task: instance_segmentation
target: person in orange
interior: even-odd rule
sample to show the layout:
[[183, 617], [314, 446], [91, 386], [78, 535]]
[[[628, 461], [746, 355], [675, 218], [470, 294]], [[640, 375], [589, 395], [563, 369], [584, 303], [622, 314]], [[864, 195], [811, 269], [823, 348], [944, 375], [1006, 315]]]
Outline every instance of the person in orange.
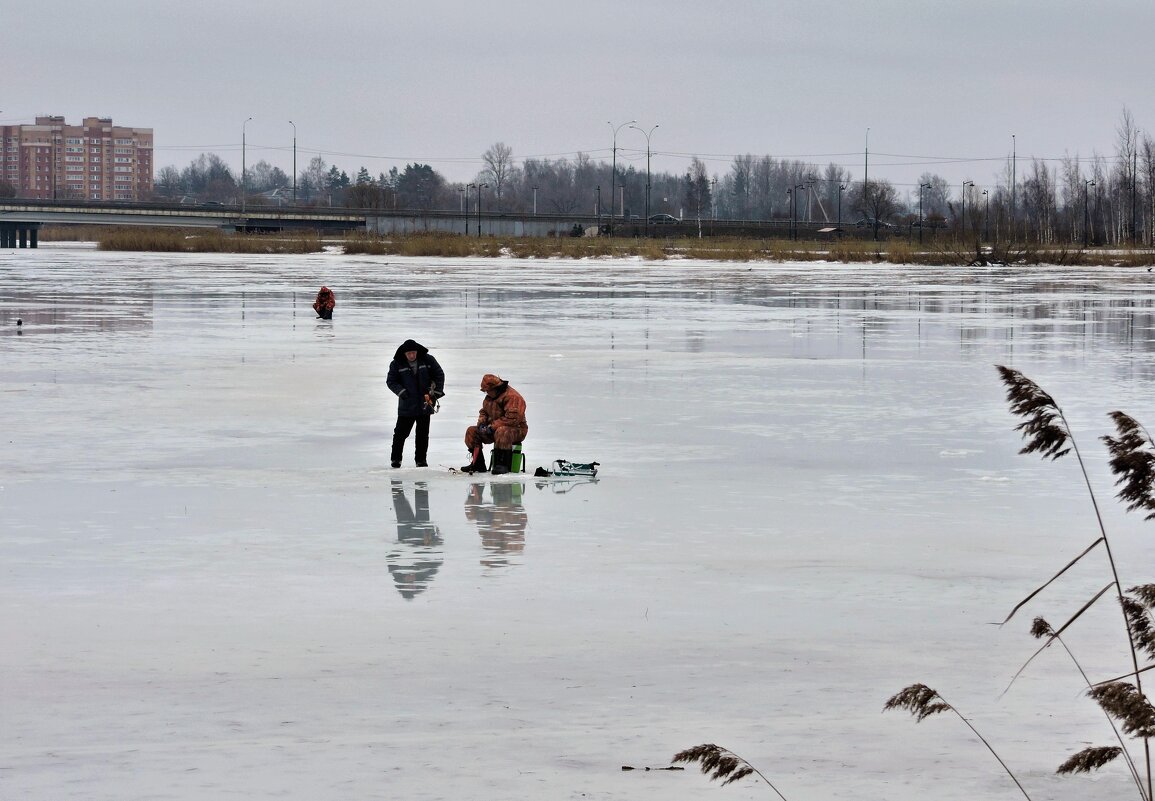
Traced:
[[518, 391], [509, 386], [508, 382], [493, 374], [487, 374], [481, 379], [480, 390], [486, 394], [478, 416], [477, 424], [469, 427], [465, 435], [465, 443], [473, 461], [461, 468], [464, 473], [486, 472], [486, 464], [482, 448], [483, 444], [494, 444], [490, 474], [499, 475], [510, 472], [512, 468], [513, 446], [523, 442], [528, 432], [526, 417], [526, 402]]
[[333, 292], [326, 286], [322, 286], [317, 295], [313, 307], [320, 319], [332, 320], [333, 312], [335, 305], [335, 298]]

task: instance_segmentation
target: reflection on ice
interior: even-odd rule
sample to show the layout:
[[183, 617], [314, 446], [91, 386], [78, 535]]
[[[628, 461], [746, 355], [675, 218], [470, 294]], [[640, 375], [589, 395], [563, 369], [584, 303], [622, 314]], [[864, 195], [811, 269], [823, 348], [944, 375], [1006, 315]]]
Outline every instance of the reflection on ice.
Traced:
[[391, 492], [396, 522], [398, 548], [390, 551], [386, 556], [389, 572], [399, 593], [407, 600], [411, 600], [426, 589], [443, 564], [442, 541], [439, 529], [430, 519], [429, 489], [425, 482], [414, 482], [414, 503], [410, 504], [403, 482], [391, 480]]
[[555, 494], [562, 494], [567, 493], [579, 486], [586, 484], [597, 484], [599, 480], [595, 477], [573, 476], [559, 476], [544, 480], [539, 480], [535, 481], [535, 485], [539, 490], [543, 490], [547, 489]]
[[[480, 563], [487, 567], [499, 567], [514, 563], [514, 557], [524, 552], [528, 515], [521, 503], [526, 484], [519, 482], [480, 482], [471, 484], [465, 499], [465, 518], [477, 526], [484, 552]], [[489, 499], [484, 496], [488, 487]]]

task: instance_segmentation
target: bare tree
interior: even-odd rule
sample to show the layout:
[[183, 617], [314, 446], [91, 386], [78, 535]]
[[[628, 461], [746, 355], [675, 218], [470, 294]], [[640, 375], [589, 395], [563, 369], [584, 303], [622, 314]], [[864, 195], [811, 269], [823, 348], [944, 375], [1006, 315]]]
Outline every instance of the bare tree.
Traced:
[[481, 175], [481, 181], [489, 183], [493, 187], [498, 208], [503, 207], [503, 197], [505, 189], [513, 176], [514, 168], [512, 153], [512, 148], [502, 142], [496, 142], [481, 156], [486, 166]]

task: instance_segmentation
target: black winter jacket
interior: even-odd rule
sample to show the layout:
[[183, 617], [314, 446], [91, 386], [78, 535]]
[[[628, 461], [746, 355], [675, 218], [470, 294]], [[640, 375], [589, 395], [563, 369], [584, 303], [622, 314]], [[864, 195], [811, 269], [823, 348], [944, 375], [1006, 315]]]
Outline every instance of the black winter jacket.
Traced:
[[[399, 346], [389, 367], [387, 382], [388, 388], [398, 396], [398, 416], [415, 417], [428, 413], [424, 408], [424, 397], [432, 388], [444, 395], [444, 372], [437, 361], [426, 348], [413, 340], [409, 339]], [[416, 369], [412, 369], [404, 353], [417, 350]]]

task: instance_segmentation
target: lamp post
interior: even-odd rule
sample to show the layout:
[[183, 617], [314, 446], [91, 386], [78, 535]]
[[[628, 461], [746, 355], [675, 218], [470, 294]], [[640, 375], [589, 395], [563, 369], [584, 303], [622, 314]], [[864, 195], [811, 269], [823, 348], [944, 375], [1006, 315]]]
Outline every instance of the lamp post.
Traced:
[[251, 116], [245, 120], [242, 126], [242, 173], [241, 196], [241, 206], [242, 214], [245, 214], [247, 187], [246, 143], [246, 130], [247, 122], [252, 120]]
[[962, 183], [961, 194], [961, 205], [960, 228], [960, 236], [965, 238], [965, 222], [966, 200], [967, 188], [975, 186], [973, 181], [965, 181]]
[[477, 191], [477, 224], [478, 238], [481, 237], [481, 193], [482, 188], [488, 188], [490, 184], [484, 183], [479, 183], [476, 185]]
[[1084, 191], [1084, 248], [1089, 247], [1089, 187], [1097, 184], [1092, 180], [1088, 179], [1084, 181], [1085, 186]]
[[840, 183], [838, 187], [837, 205], [838, 209], [837, 214], [837, 222], [838, 234], [840, 237], [842, 233], [841, 229], [842, 217], [841, 211], [842, 195], [846, 187], [846, 185]]
[[469, 221], [468, 202], [468, 191], [475, 186], [472, 182], [461, 189], [462, 195], [462, 212], [465, 225], [465, 235], [468, 236]]
[[989, 240], [989, 190], [983, 190], [984, 202], [983, 237], [984, 241]]
[[793, 197], [794, 191], [792, 188], [787, 188], [786, 193], [791, 200], [787, 201], [791, 204], [791, 209], [790, 222], [788, 232], [789, 237], [792, 241], [794, 237], [794, 227], [795, 223], [794, 218], [794, 208], [795, 206]]
[[869, 136], [870, 128], [867, 126], [865, 138], [864, 159], [864, 170], [863, 193], [862, 201], [864, 212], [868, 212], [870, 208], [869, 201], [869, 185], [868, 181], [869, 169]]
[[796, 242], [798, 238], [797, 200], [798, 198], [798, 190], [807, 188], [805, 184], [798, 184], [794, 186], [793, 198], [794, 216], [795, 221], [794, 224], [794, 238]]
[[923, 241], [924, 218], [923, 213], [923, 198], [924, 194], [923, 190], [927, 188], [931, 188], [931, 184], [920, 184], [919, 189], [919, 217], [920, 239], [920, 245]]
[[292, 162], [293, 176], [293, 201], [294, 207], [297, 203], [297, 167], [296, 154], [297, 140], [296, 127], [294, 122], [290, 120], [289, 123], [293, 129], [293, 148], [292, 152], [293, 156]]
[[660, 125], [654, 124], [647, 133], [647, 131], [635, 125], [629, 127], [640, 131], [645, 135], [647, 143], [647, 169], [646, 192], [646, 200], [645, 211], [646, 219], [645, 226], [646, 236], [649, 236], [650, 215], [651, 177], [651, 138], [653, 131]]
[[537, 217], [537, 198], [538, 186], [534, 185], [532, 188], [533, 192], [533, 216]]
[[596, 197], [595, 212], [597, 229], [600, 236], [601, 233], [601, 225], [600, 220], [601, 212], [600, 189], [600, 185], [596, 185]]
[[1010, 227], [1010, 234], [1009, 241], [1013, 241], [1016, 216], [1016, 202], [1017, 180], [1016, 170], [1017, 166], [1017, 146], [1016, 135], [1012, 133], [1012, 171], [1011, 194]]
[[612, 122], [607, 122], [613, 132], [611, 179], [611, 210], [609, 226], [609, 234], [613, 236], [614, 207], [615, 198], [614, 194], [616, 175], [616, 136], [621, 127], [625, 127], [636, 123], [636, 119], [615, 127]]

